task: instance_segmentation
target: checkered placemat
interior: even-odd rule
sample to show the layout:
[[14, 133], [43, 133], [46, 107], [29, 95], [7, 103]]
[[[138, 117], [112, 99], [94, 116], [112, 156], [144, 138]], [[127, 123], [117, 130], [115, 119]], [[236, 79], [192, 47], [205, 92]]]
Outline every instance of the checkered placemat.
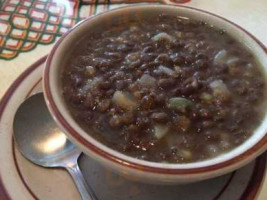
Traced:
[[127, 1], [123, 0], [98, 0], [100, 1], [92, 0], [63, 0], [59, 1], [49, 0], [37, 0], [33, 1], [27, 0], [7, 0], [2, 3], [0, 7], [0, 59], [11, 60], [20, 55], [20, 53], [34, 50], [37, 45], [42, 44], [44, 45], [54, 43], [57, 37], [59, 37], [79, 21], [91, 15], [111, 9], [113, 7], [117, 7], [126, 4], [139, 2], [160, 3], [166, 3], [179, 4], [189, 2], [189, 0], [164, 1], [162, 0], [150, 0], [146, 1], [142, 0]]

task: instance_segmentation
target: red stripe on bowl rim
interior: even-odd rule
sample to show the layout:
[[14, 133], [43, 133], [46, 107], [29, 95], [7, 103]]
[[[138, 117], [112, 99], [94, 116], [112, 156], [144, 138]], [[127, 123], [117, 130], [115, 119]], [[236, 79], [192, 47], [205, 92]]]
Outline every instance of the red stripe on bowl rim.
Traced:
[[[256, 144], [252, 147], [241, 154], [229, 160], [219, 163], [208, 166], [196, 168], [180, 169], [169, 169], [158, 167], [154, 167], [136, 163], [120, 158], [105, 151], [97, 147], [93, 144], [80, 135], [66, 120], [62, 115], [56, 106], [53, 97], [51, 93], [51, 87], [49, 83], [49, 77], [52, 59], [58, 47], [64, 39], [66, 37], [73, 31], [73, 29], [81, 25], [91, 19], [97, 17], [106, 13], [106, 11], [95, 16], [93, 16], [79, 23], [65, 33], [54, 46], [52, 50], [47, 59], [45, 68], [44, 73], [44, 81], [43, 83], [45, 95], [49, 105], [48, 105], [56, 118], [61, 125], [67, 130], [69, 134], [85, 147], [91, 151], [106, 159], [122, 166], [134, 169], [148, 172], [152, 173], [171, 174], [177, 174], [189, 175], [202, 173], [214, 171], [224, 168], [232, 166], [237, 163], [243, 161], [252, 154], [256, 155], [246, 161], [251, 161], [267, 143], [267, 134]], [[194, 10], [200, 12], [216, 17], [223, 20], [228, 23], [229, 23], [248, 35], [252, 39], [263, 49], [267, 57], [267, 50], [265, 46], [254, 36], [243, 28], [236, 24], [218, 15], [199, 9], [191, 7], [186, 6], [168, 5], [164, 5], [166, 8], [167, 6], [171, 7], [175, 6], [176, 7], [186, 8], [190, 10]], [[112, 10], [118, 10], [131, 7], [136, 7], [141, 5], [131, 5], [133, 6], [126, 6], [122, 8], [117, 8]], [[140, 6], [145, 6], [143, 4]], [[148, 4], [147, 6], [152, 6]]]

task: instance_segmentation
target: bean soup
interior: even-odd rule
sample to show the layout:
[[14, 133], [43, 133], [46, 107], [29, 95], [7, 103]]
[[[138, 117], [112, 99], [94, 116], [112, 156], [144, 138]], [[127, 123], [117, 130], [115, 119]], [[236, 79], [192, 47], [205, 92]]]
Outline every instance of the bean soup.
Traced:
[[184, 163], [200, 161], [214, 157], [231, 150], [241, 144], [249, 138], [262, 121], [265, 102], [265, 79], [260, 68], [250, 52], [241, 44], [230, 36], [226, 32], [204, 22], [180, 17], [169, 16], [162, 14], [156, 18], [146, 19], [118, 24], [89, 34], [80, 39], [70, 52], [63, 69], [61, 78], [63, 95], [70, 112], [79, 125], [89, 134], [104, 144], [127, 155], [137, 158], [155, 162]]

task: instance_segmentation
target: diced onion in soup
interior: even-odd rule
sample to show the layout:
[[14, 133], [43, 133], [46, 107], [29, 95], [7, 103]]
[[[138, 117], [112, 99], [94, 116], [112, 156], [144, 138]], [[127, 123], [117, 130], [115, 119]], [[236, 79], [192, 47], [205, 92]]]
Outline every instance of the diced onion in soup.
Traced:
[[193, 103], [189, 100], [185, 98], [179, 97], [173, 97], [175, 98], [170, 98], [168, 102], [168, 107], [171, 109], [179, 109], [184, 108], [184, 109], [193, 105]]
[[136, 108], [137, 106], [137, 102], [136, 102], [132, 99], [128, 95], [121, 91], [116, 91], [113, 96], [112, 100], [114, 104], [115, 104], [121, 108], [127, 110], [132, 110]]
[[85, 69], [85, 73], [84, 71], [85, 75], [92, 77], [94, 76], [96, 71], [94, 67], [92, 66], [86, 66]]
[[160, 65], [158, 69], [158, 71], [163, 73], [169, 76], [171, 76], [175, 75], [175, 71], [174, 71], [171, 69], [165, 66], [161, 65]]
[[215, 64], [219, 64], [225, 62], [227, 55], [227, 51], [223, 49], [224, 50], [219, 51], [215, 56], [213, 62]]
[[140, 30], [141, 29], [137, 26], [133, 25], [130, 27], [130, 31], [133, 32]]
[[221, 80], [216, 80], [210, 83], [210, 87], [213, 91], [214, 96], [218, 97], [223, 100], [225, 100], [229, 98], [230, 94], [230, 92], [227, 87], [225, 83]]
[[206, 103], [211, 103], [213, 100], [213, 96], [211, 94], [204, 92], [200, 95], [201, 100], [202, 100]]
[[170, 35], [164, 32], [160, 33], [159, 33], [153, 37], [152, 38], [153, 41], [166, 41], [170, 43], [174, 41], [174, 38]]
[[169, 130], [168, 126], [159, 124], [156, 124], [154, 127], [154, 134], [157, 139], [161, 139], [162, 138], [167, 134]]
[[135, 53], [131, 53], [126, 56], [126, 58], [125, 58], [127, 63], [131, 63], [137, 61], [140, 57], [140, 53], [138, 52], [133, 52]]
[[240, 59], [236, 57], [233, 57], [229, 58], [226, 62], [227, 65], [231, 67], [231, 66], [235, 66], [239, 60]]
[[218, 146], [217, 146], [213, 144], [210, 144], [205, 147], [206, 153], [210, 156], [215, 156], [219, 154], [220, 152]]
[[175, 36], [180, 39], [183, 37], [184, 33], [180, 31], [176, 31], [178, 32], [175, 32]]
[[103, 78], [101, 77], [94, 77], [93, 79], [89, 79], [80, 90], [80, 92], [85, 94], [86, 93], [90, 90], [96, 88], [99, 83], [102, 82]]
[[151, 87], [155, 87], [156, 86], [156, 82], [157, 82], [155, 78], [147, 74], [145, 74], [137, 81], [142, 85], [140, 86], [151, 88]]
[[186, 160], [191, 160], [193, 156], [191, 151], [190, 150], [182, 149], [179, 151], [180, 156]]

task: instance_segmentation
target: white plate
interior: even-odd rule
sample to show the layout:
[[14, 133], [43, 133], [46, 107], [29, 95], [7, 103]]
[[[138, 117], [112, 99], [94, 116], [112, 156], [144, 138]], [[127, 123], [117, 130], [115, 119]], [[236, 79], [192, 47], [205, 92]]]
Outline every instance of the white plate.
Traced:
[[[12, 137], [12, 127], [14, 115], [19, 105], [28, 96], [42, 90], [41, 85], [41, 81], [44, 64], [46, 58], [44, 57], [28, 68], [13, 84], [2, 99], [0, 105], [0, 200], [30, 200], [34, 199], [47, 200], [71, 200], [80, 199], [79, 195], [69, 175], [64, 170], [58, 169], [48, 169], [40, 167], [31, 163], [23, 157], [17, 150]], [[229, 200], [249, 200], [254, 199], [260, 190], [265, 171], [266, 159], [266, 155], [264, 154], [248, 165], [232, 173], [213, 179], [197, 183], [185, 185], [169, 186], [148, 185], [126, 180], [104, 168], [94, 161], [83, 155], [80, 159], [80, 165], [85, 178], [95, 191], [100, 200], [166, 200]]]

